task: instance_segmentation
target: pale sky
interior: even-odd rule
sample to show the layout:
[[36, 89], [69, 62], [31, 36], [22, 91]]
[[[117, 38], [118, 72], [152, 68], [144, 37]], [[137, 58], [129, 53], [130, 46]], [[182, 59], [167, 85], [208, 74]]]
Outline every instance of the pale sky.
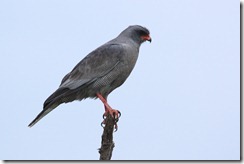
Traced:
[[100, 148], [102, 129], [100, 125], [104, 111], [102, 103], [98, 100], [88, 99], [61, 105], [50, 113], [32, 128], [27, 127], [41, 110], [47, 97], [57, 89], [63, 77], [83, 58], [94, 49], [117, 36], [120, 32], [129, 26], [137, 24], [147, 27], [151, 31], [152, 43], [145, 43], [141, 46], [139, 58], [133, 72], [123, 85], [110, 94], [108, 101], [112, 107], [121, 111], [122, 115], [118, 123], [119, 129], [114, 135], [115, 146], [112, 160], [235, 160], [240, 159], [240, 18], [240, 2], [231, 0], [209, 0], [203, 1], [189, 0], [119, 1], [108, 0], [104, 1], [93, 0], [87, 1], [73, 0], [69, 1], [59, 0], [39, 0], [35, 1], [27, 0], [1, 0], [0, 5], [0, 53], [2, 58], [0, 62], [1, 76], [1, 101], [0, 128], [2, 133], [0, 141], [0, 159], [5, 160], [95, 160], [99, 159], [98, 147]]

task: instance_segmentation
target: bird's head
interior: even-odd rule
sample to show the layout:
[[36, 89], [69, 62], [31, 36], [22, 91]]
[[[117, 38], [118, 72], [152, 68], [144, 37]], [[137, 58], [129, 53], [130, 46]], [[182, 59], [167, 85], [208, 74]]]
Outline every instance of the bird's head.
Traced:
[[123, 31], [120, 35], [123, 35], [131, 38], [132, 39], [136, 42], [140, 44], [146, 41], [147, 41], [151, 42], [152, 40], [150, 36], [150, 33], [148, 29], [139, 25], [132, 25], [134, 26], [130, 26]]

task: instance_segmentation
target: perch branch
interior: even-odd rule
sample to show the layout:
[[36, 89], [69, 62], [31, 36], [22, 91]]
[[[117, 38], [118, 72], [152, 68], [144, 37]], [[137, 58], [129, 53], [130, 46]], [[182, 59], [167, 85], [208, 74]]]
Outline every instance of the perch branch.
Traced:
[[114, 147], [115, 147], [115, 145], [113, 141], [114, 124], [114, 119], [110, 116], [112, 115], [108, 115], [107, 119], [106, 117], [106, 122], [102, 136], [101, 148], [99, 150], [100, 156], [100, 160], [110, 160], [112, 156], [112, 152]]

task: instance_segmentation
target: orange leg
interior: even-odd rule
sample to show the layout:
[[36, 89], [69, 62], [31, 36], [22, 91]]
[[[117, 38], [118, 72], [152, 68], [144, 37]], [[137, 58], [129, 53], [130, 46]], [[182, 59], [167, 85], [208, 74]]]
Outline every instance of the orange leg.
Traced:
[[104, 122], [103, 120], [102, 125], [106, 124], [106, 118], [109, 113], [114, 119], [115, 121], [115, 131], [117, 131], [118, 125], [117, 127], [117, 123], [119, 119], [119, 118], [121, 115], [120, 111], [116, 110], [111, 108], [107, 102], [107, 100], [100, 94], [98, 93], [96, 94], [98, 98], [102, 101], [105, 107], [105, 113], [103, 114]]

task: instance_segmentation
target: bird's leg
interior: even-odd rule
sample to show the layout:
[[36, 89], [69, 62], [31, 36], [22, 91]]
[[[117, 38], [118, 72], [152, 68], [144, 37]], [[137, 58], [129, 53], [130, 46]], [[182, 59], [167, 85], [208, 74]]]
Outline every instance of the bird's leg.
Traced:
[[103, 97], [103, 96], [98, 93], [97, 92], [97, 97], [102, 101], [105, 107], [105, 110], [104, 117], [106, 117], [108, 113], [109, 114], [115, 119], [118, 119], [121, 115], [120, 111], [116, 110], [111, 108], [107, 102], [108, 101], [104, 98]]
[[119, 120], [119, 116], [120, 118], [121, 114], [119, 110], [112, 109], [107, 102], [107, 101], [101, 94], [97, 93], [97, 97], [103, 102], [105, 109], [105, 113], [103, 114], [104, 122], [103, 120], [102, 125], [105, 125], [106, 123], [106, 118], [108, 115], [109, 113], [112, 117], [113, 119], [114, 117], [114, 122], [115, 130], [117, 130], [118, 126], [117, 127], [117, 123]]

